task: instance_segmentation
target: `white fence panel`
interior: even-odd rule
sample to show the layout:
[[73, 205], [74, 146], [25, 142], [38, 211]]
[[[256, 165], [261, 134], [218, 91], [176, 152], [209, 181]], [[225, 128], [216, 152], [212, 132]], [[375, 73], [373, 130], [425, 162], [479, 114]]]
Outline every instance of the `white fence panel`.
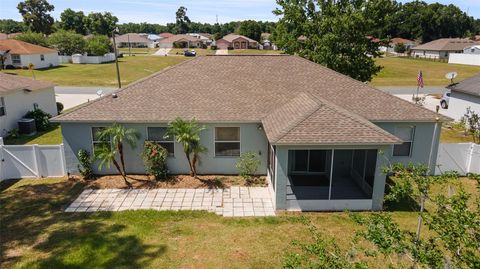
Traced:
[[61, 64], [67, 64], [72, 63], [72, 56], [68, 56], [60, 55], [58, 57], [60, 65]]
[[471, 143], [458, 143], [456, 144], [440, 144], [439, 147], [437, 159], [437, 166], [435, 174], [439, 175], [443, 172], [450, 171], [457, 171], [461, 175], [465, 175], [469, 173], [480, 173], [480, 145], [475, 144]]
[[480, 66], [480, 54], [472, 54], [456, 53], [452, 53], [449, 55], [449, 59], [448, 63], [452, 64], [456, 64], [473, 65]]
[[63, 145], [2, 145], [0, 139], [0, 180], [8, 179], [29, 178], [54, 177], [60, 177], [66, 175], [64, 150]]

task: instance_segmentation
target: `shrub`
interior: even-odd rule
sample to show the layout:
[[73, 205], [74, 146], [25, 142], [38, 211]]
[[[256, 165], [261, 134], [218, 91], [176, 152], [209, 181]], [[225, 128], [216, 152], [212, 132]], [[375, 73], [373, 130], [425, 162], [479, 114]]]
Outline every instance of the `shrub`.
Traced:
[[50, 126], [50, 120], [49, 120], [52, 116], [49, 114], [40, 109], [35, 109], [35, 110], [27, 112], [24, 117], [24, 118], [28, 118], [36, 120], [35, 121], [36, 129], [39, 131], [43, 131], [47, 130]]
[[394, 50], [397, 53], [405, 53], [407, 49], [404, 43], [397, 43], [396, 45], [395, 43]]
[[19, 129], [15, 128], [16, 129], [13, 129], [7, 132], [7, 137], [13, 139], [20, 137]]
[[240, 173], [238, 174], [246, 180], [250, 180], [252, 175], [254, 175], [260, 165], [260, 161], [254, 152], [246, 152], [241, 154], [236, 164], [236, 167]]
[[209, 48], [212, 50], [217, 50], [217, 46], [213, 45]]
[[82, 54], [84, 51], [85, 43], [86, 43], [82, 35], [78, 34], [73, 31], [60, 30], [50, 35], [47, 40], [49, 45], [54, 48], [57, 49], [60, 55], [72, 55], [76, 53]]
[[83, 178], [87, 180], [90, 179], [94, 178], [94, 175], [92, 167], [92, 163], [93, 163], [92, 159], [87, 151], [83, 149], [80, 149], [78, 153], [79, 165], [77, 166], [79, 171]]
[[60, 102], [56, 102], [57, 112], [59, 114], [63, 111], [64, 107], [64, 105]]
[[85, 49], [88, 55], [95, 56], [102, 56], [107, 53], [112, 51], [112, 48], [110, 40], [107, 36], [99, 35], [95, 35], [87, 39]]
[[144, 146], [143, 153], [142, 155], [146, 169], [146, 172], [150, 175], [154, 176], [156, 180], [161, 180], [166, 178], [168, 170], [167, 168], [166, 161], [168, 154], [167, 150], [159, 144], [155, 142], [149, 141], [145, 141]]
[[45, 47], [49, 46], [48, 45], [47, 38], [41, 33], [31, 32], [27, 32], [25, 33], [24, 33], [15, 37], [15, 39], [29, 43]]

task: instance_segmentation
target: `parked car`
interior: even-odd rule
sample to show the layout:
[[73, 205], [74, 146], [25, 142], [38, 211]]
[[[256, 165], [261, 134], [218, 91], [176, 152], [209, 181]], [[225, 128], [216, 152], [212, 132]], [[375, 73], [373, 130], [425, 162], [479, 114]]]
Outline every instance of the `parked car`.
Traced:
[[444, 93], [440, 101], [440, 104], [443, 109], [448, 109], [449, 102], [450, 96], [451, 93], [449, 92], [445, 92], [447, 93]]
[[190, 50], [185, 50], [184, 52], [184, 56], [189, 57], [195, 57], [196, 55], [196, 51], [194, 50], [188, 51]]

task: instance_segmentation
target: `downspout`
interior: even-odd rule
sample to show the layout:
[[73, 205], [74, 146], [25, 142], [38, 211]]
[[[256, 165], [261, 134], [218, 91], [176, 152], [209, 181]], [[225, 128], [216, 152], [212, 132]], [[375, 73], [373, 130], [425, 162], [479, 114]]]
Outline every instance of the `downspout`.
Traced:
[[438, 115], [440, 106], [438, 104], [436, 107], [436, 111], [437, 115], [435, 119], [436, 121], [432, 138], [432, 140], [429, 157], [428, 166], [429, 164], [429, 169], [432, 169], [431, 173], [435, 174], [435, 167], [432, 168], [433, 165], [432, 160], [433, 151], [434, 145], [436, 141], [437, 133], [439, 122], [440, 119]]

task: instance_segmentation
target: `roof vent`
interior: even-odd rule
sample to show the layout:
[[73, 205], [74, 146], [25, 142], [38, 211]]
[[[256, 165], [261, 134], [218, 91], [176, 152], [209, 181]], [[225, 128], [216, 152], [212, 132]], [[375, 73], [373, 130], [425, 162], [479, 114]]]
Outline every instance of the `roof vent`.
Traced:
[[116, 93], [112, 93], [112, 98], [117, 98], [118, 97]]

